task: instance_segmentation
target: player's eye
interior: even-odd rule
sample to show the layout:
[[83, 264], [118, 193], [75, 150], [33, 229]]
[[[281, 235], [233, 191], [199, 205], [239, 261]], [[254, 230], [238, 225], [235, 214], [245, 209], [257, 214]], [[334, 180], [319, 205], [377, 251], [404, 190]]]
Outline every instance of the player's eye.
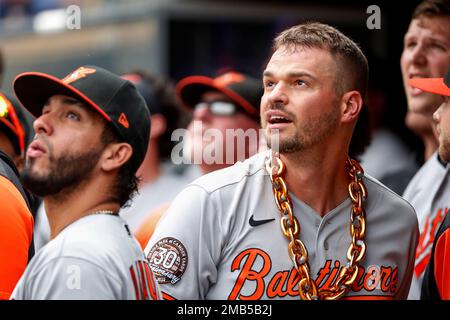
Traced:
[[70, 111], [68, 111], [66, 117], [72, 120], [80, 120], [80, 119], [79, 115], [74, 112]]
[[437, 49], [441, 51], [445, 51], [444, 52], [448, 50], [444, 47], [444, 46], [437, 43], [433, 43], [432, 45], [431, 43], [431, 47]]
[[264, 81], [263, 83], [265, 88], [270, 88], [274, 86], [274, 82], [270, 80], [264, 80]]
[[306, 85], [305, 81], [300, 79], [299, 79], [295, 81], [295, 85], [302, 86]]
[[410, 40], [412, 41], [408, 41], [405, 43], [405, 47], [410, 49], [415, 47], [417, 44], [417, 43], [418, 42], [414, 41]]

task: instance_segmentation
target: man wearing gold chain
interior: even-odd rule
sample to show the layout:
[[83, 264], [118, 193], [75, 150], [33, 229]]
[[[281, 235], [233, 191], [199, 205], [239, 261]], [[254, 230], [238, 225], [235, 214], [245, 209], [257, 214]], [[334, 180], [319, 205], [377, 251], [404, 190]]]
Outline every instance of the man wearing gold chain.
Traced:
[[264, 92], [261, 103], [261, 119], [271, 150], [255, 155], [244, 162], [202, 177], [189, 185], [175, 200], [155, 231], [145, 251], [165, 299], [405, 299], [410, 285], [418, 236], [417, 220], [414, 210], [407, 202], [364, 172], [356, 161], [347, 156], [354, 127], [362, 107], [368, 80], [368, 64], [364, 55], [355, 43], [336, 29], [320, 23], [305, 23], [284, 31], [274, 41], [273, 53], [263, 74]]

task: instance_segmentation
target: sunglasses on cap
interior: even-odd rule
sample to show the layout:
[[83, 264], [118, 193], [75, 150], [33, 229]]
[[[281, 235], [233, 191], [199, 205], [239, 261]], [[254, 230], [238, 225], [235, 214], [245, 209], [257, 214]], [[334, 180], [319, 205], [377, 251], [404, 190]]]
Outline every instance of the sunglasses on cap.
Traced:
[[197, 104], [196, 105], [194, 109], [197, 110], [205, 108], [209, 108], [209, 109], [211, 113], [212, 114], [216, 116], [230, 116], [234, 115], [240, 111], [239, 107], [235, 105], [235, 104], [231, 102], [219, 101], [213, 101], [209, 102], [201, 102]]
[[25, 136], [23, 128], [16, 113], [14, 108], [11, 103], [4, 95], [0, 93], [0, 122], [7, 126], [15, 135], [18, 139], [20, 151], [20, 154], [23, 156], [25, 149]]

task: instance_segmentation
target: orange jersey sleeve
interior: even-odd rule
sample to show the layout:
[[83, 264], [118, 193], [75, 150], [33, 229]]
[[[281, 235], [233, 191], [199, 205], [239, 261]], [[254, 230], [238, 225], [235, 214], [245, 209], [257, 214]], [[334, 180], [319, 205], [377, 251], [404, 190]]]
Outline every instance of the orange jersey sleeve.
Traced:
[[140, 225], [134, 234], [140, 245], [143, 250], [144, 250], [154, 231], [162, 215], [166, 212], [170, 205], [170, 203], [165, 203], [150, 213], [146, 218]]
[[450, 300], [450, 228], [447, 228], [444, 232], [439, 238], [436, 244], [434, 256], [434, 272], [437, 288], [439, 292], [440, 296], [442, 300]]
[[0, 175], [0, 271], [0, 299], [9, 299], [11, 293], [25, 270], [28, 260], [28, 251], [32, 240], [33, 224], [33, 218], [22, 195], [11, 181]]

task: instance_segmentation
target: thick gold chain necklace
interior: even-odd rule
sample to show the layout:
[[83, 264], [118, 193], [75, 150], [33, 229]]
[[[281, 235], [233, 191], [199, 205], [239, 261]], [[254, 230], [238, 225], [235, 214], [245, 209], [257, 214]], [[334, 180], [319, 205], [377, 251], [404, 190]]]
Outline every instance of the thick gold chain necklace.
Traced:
[[307, 250], [303, 242], [299, 239], [300, 227], [298, 220], [293, 214], [293, 209], [292, 202], [288, 193], [287, 185], [284, 179], [286, 168], [281, 159], [275, 155], [266, 162], [266, 168], [271, 178], [273, 191], [276, 203], [281, 215], [281, 228], [283, 233], [289, 241], [288, 250], [289, 254], [300, 277], [299, 286], [298, 290], [302, 300], [334, 300], [340, 298], [349, 291], [351, 286], [357, 277], [359, 268], [358, 263], [364, 258], [366, 250], [365, 237], [365, 212], [361, 204], [367, 199], [367, 190], [362, 180], [364, 172], [359, 163], [355, 159], [348, 158], [346, 162], [346, 168], [351, 180], [348, 187], [349, 194], [353, 204], [350, 216], [350, 235], [352, 240], [347, 251], [348, 264], [341, 271], [333, 286], [328, 290], [319, 290], [315, 281], [311, 277]]

